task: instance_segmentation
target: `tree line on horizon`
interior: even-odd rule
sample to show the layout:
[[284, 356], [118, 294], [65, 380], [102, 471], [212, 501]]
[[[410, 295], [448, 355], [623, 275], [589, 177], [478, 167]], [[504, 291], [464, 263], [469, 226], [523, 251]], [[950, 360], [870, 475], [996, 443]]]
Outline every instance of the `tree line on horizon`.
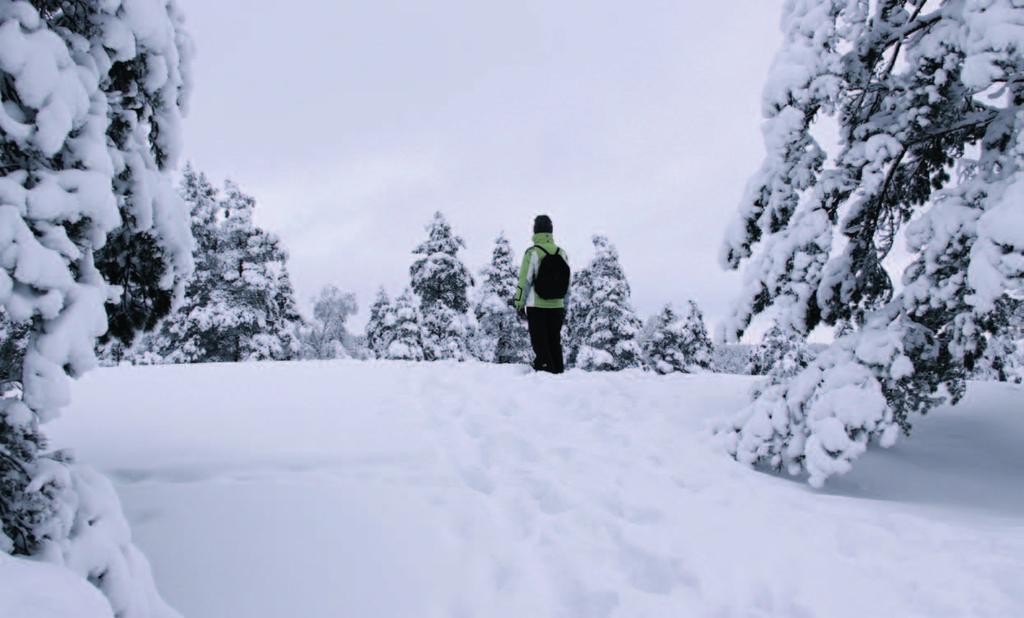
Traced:
[[[527, 364], [533, 359], [527, 329], [511, 305], [518, 279], [518, 260], [505, 234], [496, 236], [489, 263], [474, 277], [458, 255], [465, 245], [441, 212], [436, 212], [426, 227], [427, 238], [413, 249], [408, 285], [394, 298], [380, 286], [363, 333], [350, 333], [346, 323], [358, 310], [357, 296], [329, 283], [313, 298], [311, 317], [300, 313], [287, 266], [288, 254], [278, 237], [254, 224], [255, 199], [229, 180], [218, 190], [205, 174], [186, 163], [178, 191], [189, 208], [195, 267], [179, 307], [136, 338], [122, 338], [113, 330], [99, 340], [97, 354], [103, 364], [161, 364], [338, 359], [428, 361], [445, 360]], [[594, 236], [594, 258], [573, 273], [563, 337], [566, 366], [589, 371], [646, 370], [662, 374], [708, 372], [769, 376], [772, 381], [786, 380], [808, 366], [825, 345], [808, 343], [805, 336], [781, 323], [772, 324], [757, 344], [712, 343], [698, 304], [690, 299], [680, 308], [669, 302], [643, 322], [632, 307], [630, 286], [614, 246], [606, 236]], [[1024, 379], [1024, 354], [1020, 325], [995, 336], [970, 376], [976, 379], [1021, 383]], [[0, 314], [0, 381], [13, 383], [28, 343], [29, 327]], [[1007, 304], [1001, 319], [1010, 325], [1024, 322]], [[845, 321], [836, 328], [836, 337], [845, 336], [853, 327]]]
[[[349, 333], [346, 322], [359, 309], [355, 295], [328, 284], [313, 299], [311, 317], [301, 316], [287, 266], [288, 255], [279, 238], [254, 224], [256, 201], [229, 180], [218, 190], [204, 173], [187, 164], [178, 190], [190, 210], [195, 267], [179, 307], [141, 336], [128, 342], [111, 337], [101, 341], [98, 353], [105, 364], [154, 364], [351, 358], [420, 361], [451, 360], [527, 364], [533, 356], [526, 327], [511, 305], [518, 281], [518, 259], [504, 233], [496, 237], [490, 261], [475, 278], [458, 254], [466, 245], [439, 211], [426, 226], [427, 237], [413, 249], [408, 285], [394, 298], [381, 287], [373, 303], [364, 334]], [[670, 303], [643, 322], [632, 307], [630, 286], [613, 245], [605, 236], [594, 236], [595, 255], [587, 265], [574, 271], [567, 311], [564, 341], [567, 366], [592, 371], [611, 371], [634, 368], [664, 373], [716, 370], [716, 354], [698, 305], [691, 299], [680, 310]]]
[[[346, 323], [359, 309], [355, 295], [329, 283], [313, 299], [311, 317], [301, 315], [287, 266], [288, 254], [277, 236], [257, 226], [252, 218], [257, 201], [228, 179], [220, 190], [202, 173], [187, 163], [178, 190], [190, 210], [195, 267], [179, 307], [136, 339], [126, 340], [109, 335], [100, 340], [97, 353], [104, 364], [164, 364], [277, 360], [377, 359], [414, 361], [471, 360], [500, 364], [529, 363], [533, 357], [525, 324], [511, 305], [518, 281], [518, 259], [503, 232], [495, 238], [490, 261], [474, 276], [458, 255], [466, 245], [441, 212], [436, 212], [426, 227], [427, 237], [413, 249], [408, 285], [394, 298], [381, 286], [369, 310], [369, 317], [363, 333], [350, 333]], [[757, 344], [716, 344], [710, 339], [700, 307], [690, 299], [680, 308], [670, 303], [643, 321], [632, 308], [630, 287], [614, 246], [606, 236], [594, 236], [594, 258], [573, 273], [563, 337], [566, 367], [590, 371], [645, 370], [661, 373], [715, 372], [770, 376], [772, 380], [788, 379], [810, 364], [823, 346], [808, 343], [805, 336], [781, 323], [772, 325]], [[992, 342], [986, 355], [979, 360], [972, 377], [1020, 383], [1024, 377], [1024, 351], [1011, 332]], [[27, 336], [27, 327], [0, 316], [0, 372], [18, 366]], [[844, 322], [836, 330], [841, 337], [852, 327]]]

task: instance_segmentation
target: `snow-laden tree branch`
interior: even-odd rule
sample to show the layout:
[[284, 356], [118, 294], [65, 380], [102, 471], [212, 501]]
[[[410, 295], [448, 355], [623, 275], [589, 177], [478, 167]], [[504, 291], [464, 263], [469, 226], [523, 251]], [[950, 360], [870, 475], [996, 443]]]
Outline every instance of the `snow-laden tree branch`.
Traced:
[[172, 615], [153, 590], [145, 562], [134, 547], [110, 483], [62, 453], [48, 453], [40, 425], [56, 417], [69, 401], [69, 380], [96, 366], [95, 340], [109, 330], [113, 336], [129, 341], [137, 329], [150, 327], [171, 308], [192, 268], [192, 243], [187, 213], [170, 180], [180, 150], [181, 120], [188, 94], [191, 45], [175, 0], [80, 2], [64, 0], [0, 2], [0, 150], [4, 164], [0, 179], [0, 309], [5, 319], [30, 329], [20, 362], [20, 389], [8, 390], [0, 401], [0, 551], [29, 555], [66, 565], [106, 593], [117, 616], [127, 617]]
[[[795, 378], [777, 380], [721, 431], [731, 453], [741, 461], [807, 473], [813, 485], [847, 469], [871, 441], [892, 445], [900, 431], [909, 432], [914, 413], [925, 413], [940, 401], [962, 397], [966, 377], [1002, 321], [991, 318], [1001, 298], [1020, 290], [1024, 275], [1024, 147], [1020, 134], [1024, 125], [1024, 9], [1009, 0], [943, 2], [923, 16], [924, 3], [896, 0], [869, 4], [856, 0], [798, 0], [787, 4], [783, 21], [784, 41], [764, 90], [766, 161], [751, 181], [722, 251], [723, 265], [736, 269], [744, 261], [743, 290], [724, 326], [724, 337], [736, 339], [756, 315], [774, 306], [783, 326], [804, 334], [820, 324], [856, 324]], [[838, 120], [841, 149], [830, 163], [811, 129], [826, 114]], [[881, 262], [900, 236], [914, 256], [897, 287]]]

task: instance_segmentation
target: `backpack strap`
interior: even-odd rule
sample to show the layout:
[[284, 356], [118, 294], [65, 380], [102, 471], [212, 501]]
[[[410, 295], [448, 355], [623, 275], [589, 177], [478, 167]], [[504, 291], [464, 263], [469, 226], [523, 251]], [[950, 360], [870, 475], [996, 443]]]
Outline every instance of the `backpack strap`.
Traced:
[[[545, 255], [546, 257], [552, 255], [551, 253], [547, 252], [544, 248], [539, 245], [534, 245], [533, 249], [534, 248], [540, 249]], [[556, 252], [557, 254], [557, 250], [556, 248]]]

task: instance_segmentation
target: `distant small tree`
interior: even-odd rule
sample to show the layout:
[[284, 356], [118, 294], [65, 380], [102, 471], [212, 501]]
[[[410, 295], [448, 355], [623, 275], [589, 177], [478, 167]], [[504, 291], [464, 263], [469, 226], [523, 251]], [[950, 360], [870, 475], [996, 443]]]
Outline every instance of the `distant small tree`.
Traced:
[[721, 344], [715, 346], [714, 370], [722, 373], [740, 375], [748, 375], [750, 367], [750, 360], [753, 346], [746, 344]]
[[686, 355], [690, 359], [692, 367], [698, 367], [703, 370], [714, 370], [714, 347], [705, 324], [703, 313], [695, 301], [688, 300], [688, 309], [684, 317], [684, 330], [686, 334], [685, 345]]
[[355, 295], [351, 293], [343, 293], [336, 285], [327, 285], [322, 288], [319, 294], [314, 300], [313, 319], [299, 331], [302, 348], [302, 357], [310, 359], [326, 359], [345, 358], [352, 355], [349, 349], [350, 336], [346, 328], [347, 320], [358, 311]]
[[643, 355], [637, 340], [642, 326], [630, 303], [630, 287], [619, 262], [617, 251], [604, 236], [595, 236], [593, 242], [597, 253], [589, 266], [591, 294], [584, 328], [585, 334], [576, 360], [579, 367], [585, 370], [609, 371], [642, 366]]
[[374, 358], [386, 358], [388, 346], [392, 338], [395, 319], [393, 315], [394, 307], [385, 289], [381, 287], [374, 302], [371, 306], [369, 318], [366, 326], [365, 335], [367, 349]]
[[807, 366], [813, 359], [814, 355], [808, 346], [804, 336], [779, 324], [774, 324], [765, 334], [760, 344], [752, 353], [749, 367], [747, 373], [753, 375], [769, 375], [776, 380], [780, 380], [791, 377]]
[[391, 331], [391, 335], [385, 354], [385, 358], [396, 360], [422, 361], [424, 357], [423, 333], [420, 322], [420, 315], [411, 290], [407, 289], [395, 300], [392, 311], [387, 314], [385, 319]]
[[713, 347], [707, 333], [699, 307], [693, 301], [689, 301], [684, 315], [678, 314], [670, 304], [666, 305], [653, 321], [653, 329], [646, 341], [645, 357], [650, 368], [659, 373], [706, 371], [712, 369], [714, 353]]
[[480, 360], [498, 363], [521, 363], [527, 361], [530, 347], [527, 331], [511, 303], [517, 287], [518, 274], [511, 246], [507, 238], [502, 234], [496, 239], [491, 261], [481, 274], [481, 284], [477, 290], [473, 308], [478, 327], [476, 333], [474, 349]]

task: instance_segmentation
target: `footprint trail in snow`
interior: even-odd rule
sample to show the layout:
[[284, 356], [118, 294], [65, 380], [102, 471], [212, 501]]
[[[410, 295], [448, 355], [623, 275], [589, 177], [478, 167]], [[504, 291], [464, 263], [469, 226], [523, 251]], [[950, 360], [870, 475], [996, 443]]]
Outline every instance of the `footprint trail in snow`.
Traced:
[[[1006, 616], [1024, 605], [1019, 579], [1024, 572], [1024, 498], [1015, 493], [1024, 462], [1014, 448], [993, 448], [991, 436], [1021, 434], [1020, 392], [993, 385], [973, 385], [965, 404], [924, 418], [914, 440], [885, 453], [869, 454], [852, 474], [819, 493], [799, 482], [749, 471], [716, 451], [706, 425], [739, 407], [752, 383], [748, 378], [718, 375], [662, 377], [638, 373], [539, 375], [484, 364], [302, 363], [122, 368], [97, 371], [78, 384], [74, 406], [55, 427], [55, 443], [75, 446], [81, 458], [114, 475], [138, 541], [149, 556], [166, 597], [189, 618], [353, 615], [381, 617], [501, 617], [828, 616]], [[945, 461], [960, 457], [963, 476], [993, 457], [1003, 457], [987, 481], [931, 473], [920, 462], [934, 461], [938, 443]], [[989, 448], [981, 455], [971, 436], [989, 436]], [[946, 484], [944, 493], [908, 489]]]

